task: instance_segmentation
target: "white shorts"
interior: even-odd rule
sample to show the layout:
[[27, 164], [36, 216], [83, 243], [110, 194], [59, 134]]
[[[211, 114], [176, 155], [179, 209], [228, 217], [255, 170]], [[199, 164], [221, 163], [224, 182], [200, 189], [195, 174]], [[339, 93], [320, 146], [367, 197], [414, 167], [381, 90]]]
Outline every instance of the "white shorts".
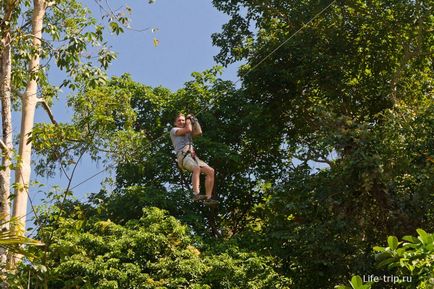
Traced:
[[197, 155], [194, 159], [190, 153], [189, 153], [186, 155], [185, 155], [181, 152], [179, 152], [177, 158], [178, 163], [179, 167], [183, 170], [186, 170], [192, 172], [195, 167], [203, 167], [208, 166], [208, 165], [197, 157]]

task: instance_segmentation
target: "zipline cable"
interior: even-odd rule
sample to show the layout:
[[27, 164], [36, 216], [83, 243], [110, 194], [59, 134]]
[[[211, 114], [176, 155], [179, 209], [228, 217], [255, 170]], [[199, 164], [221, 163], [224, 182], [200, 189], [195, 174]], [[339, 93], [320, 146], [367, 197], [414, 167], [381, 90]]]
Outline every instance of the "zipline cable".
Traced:
[[[337, 0], [333, 0], [324, 8], [314, 16], [307, 22], [304, 24], [296, 31], [283, 41], [283, 42], [270, 52], [251, 68], [237, 79], [238, 80], [234, 82], [234, 86], [254, 70], [275, 53], [289, 41], [305, 28], [310, 24], [317, 18], [332, 6], [336, 1]], [[204, 109], [199, 110], [199, 112], [195, 114], [198, 115], [204, 111], [207, 107], [202, 108]]]
[[263, 58], [256, 64], [237, 80], [234, 84], [238, 83], [241, 79], [248, 75], [249, 73], [255, 69], [276, 52], [289, 41], [307, 26], [311, 23], [324, 12], [332, 5], [337, 1], [335, 0], [331, 2], [324, 8], [295, 32], [279, 45]]

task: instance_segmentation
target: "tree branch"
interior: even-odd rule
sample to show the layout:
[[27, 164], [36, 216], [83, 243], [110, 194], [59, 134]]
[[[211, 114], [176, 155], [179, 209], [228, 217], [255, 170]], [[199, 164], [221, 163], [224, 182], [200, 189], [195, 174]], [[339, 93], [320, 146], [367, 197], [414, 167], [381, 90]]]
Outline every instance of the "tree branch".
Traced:
[[306, 163], [310, 161], [312, 161], [318, 163], [322, 163], [326, 164], [331, 168], [335, 167], [333, 161], [328, 160], [326, 157], [322, 156], [317, 157], [311, 156], [306, 156], [298, 155], [300, 156], [296, 156], [296, 158]]
[[9, 151], [9, 150], [5, 143], [0, 139], [0, 146], [1, 150], [2, 150], [6, 153], [10, 152]]
[[141, 32], [145, 32], [149, 30], [154, 31], [155, 28], [148, 27], [146, 28], [140, 29], [136, 29], [124, 24], [119, 18], [111, 7], [108, 1], [106, 0], [105, 1], [107, 8], [107, 10], [99, 1], [95, 1], [95, 2], [100, 8], [100, 10], [107, 14], [110, 17], [112, 17], [120, 24], [125, 28], [132, 31]]
[[334, 166], [333, 162], [329, 161], [330, 160], [323, 158], [325, 159], [312, 159], [310, 160], [318, 163], [323, 163], [328, 165], [332, 168]]
[[52, 112], [46, 101], [43, 99], [38, 99], [38, 103], [39, 101], [42, 105], [44, 109], [47, 113], [51, 121], [54, 125], [58, 125], [57, 121], [56, 121]]

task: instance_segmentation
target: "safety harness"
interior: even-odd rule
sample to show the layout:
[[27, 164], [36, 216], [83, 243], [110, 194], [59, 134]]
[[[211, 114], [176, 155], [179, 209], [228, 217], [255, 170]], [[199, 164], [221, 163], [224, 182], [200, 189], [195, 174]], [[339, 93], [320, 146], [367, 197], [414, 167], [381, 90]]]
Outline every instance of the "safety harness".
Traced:
[[[185, 152], [184, 152], [181, 150], [182, 157], [179, 163], [178, 157], [177, 160], [178, 166], [183, 172], [184, 170], [183, 163], [185, 158], [190, 154], [193, 160], [197, 163], [196, 157], [192, 150], [192, 134], [190, 134], [188, 135], [189, 139], [188, 150]], [[194, 122], [197, 122], [197, 120], [194, 120]]]
[[191, 150], [191, 145], [190, 143], [190, 148], [185, 152], [181, 151], [182, 157], [179, 161], [177, 157], [177, 159], [178, 167], [183, 171], [185, 170], [183, 166], [184, 159], [189, 155], [191, 155], [192, 159], [197, 163], [197, 160], [195, 155]]

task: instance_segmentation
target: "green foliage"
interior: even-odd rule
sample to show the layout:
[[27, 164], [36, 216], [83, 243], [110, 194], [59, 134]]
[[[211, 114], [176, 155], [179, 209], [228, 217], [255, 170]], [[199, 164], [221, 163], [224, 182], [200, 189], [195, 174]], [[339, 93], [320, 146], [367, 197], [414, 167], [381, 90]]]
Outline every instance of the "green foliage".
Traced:
[[[265, 246], [284, 259], [288, 267], [288, 272], [297, 286], [308, 288], [327, 282], [324, 277], [335, 278], [335, 284], [347, 278], [349, 269], [355, 274], [380, 273], [377, 269], [372, 269], [374, 260], [366, 253], [373, 246], [392, 233], [403, 235], [420, 226], [432, 228], [432, 162], [421, 153], [420, 148], [430, 148], [432, 129], [431, 123], [434, 116], [431, 105], [427, 107], [422, 103], [421, 107], [405, 107], [385, 112], [382, 125], [373, 126], [357, 127], [351, 130], [354, 145], [351, 154], [334, 162], [331, 168], [313, 173], [309, 166], [299, 166], [281, 186], [274, 186], [271, 190], [272, 194], [264, 205], [258, 206], [254, 215], [262, 221], [260, 235], [254, 230], [248, 234], [259, 247]], [[396, 245], [396, 240], [390, 237], [389, 242], [391, 246]], [[303, 268], [303, 270], [290, 270], [289, 268]], [[424, 217], [414, 219], [414, 214]]]
[[[250, 72], [242, 79], [249, 96], [249, 102], [261, 106], [260, 122], [265, 127], [275, 127], [286, 134], [289, 142], [298, 144], [303, 137], [309, 140], [323, 129], [329, 131], [328, 125], [342, 117], [347, 118], [356, 123], [365, 117], [372, 121], [376, 121], [376, 113], [392, 107], [399, 99], [416, 99], [427, 92], [431, 77], [426, 72], [432, 70], [429, 66], [433, 40], [429, 32], [433, 24], [430, 15], [431, 2], [425, 0], [418, 4], [377, 1], [366, 3], [359, 1], [336, 2], [322, 15], [269, 57], [263, 59], [328, 4], [322, 1], [276, 1], [272, 2], [230, 1], [213, 1], [216, 7], [229, 15], [231, 19], [223, 28], [223, 32], [213, 35], [214, 43], [221, 47], [221, 53], [216, 57], [222, 64], [242, 59], [248, 62], [241, 75]], [[314, 143], [307, 143], [309, 149], [315, 152]], [[242, 46], [243, 54], [232, 51]], [[261, 65], [250, 71], [252, 67], [264, 59]], [[345, 128], [338, 121], [335, 129]], [[410, 47], [415, 47], [414, 53], [409, 53]]]
[[[401, 277], [400, 280], [403, 288], [430, 288], [433, 286], [434, 274], [434, 267], [433, 263], [434, 257], [434, 234], [430, 234], [421, 229], [417, 229], [418, 236], [416, 237], [410, 235], [404, 236], [402, 242], [398, 242], [398, 239], [394, 236], [388, 236], [388, 247], [382, 247], [376, 246], [373, 250], [377, 252], [376, 256], [377, 266], [380, 268], [385, 268], [389, 272], [391, 272], [397, 276], [409, 276], [403, 281]], [[410, 283], [407, 279], [411, 279]]]
[[[351, 282], [352, 288], [370, 288], [377, 285], [381, 288], [392, 286], [391, 288], [432, 288], [434, 281], [434, 267], [432, 263], [434, 256], [434, 234], [430, 234], [421, 229], [417, 229], [418, 236], [416, 237], [409, 235], [403, 237], [401, 242], [396, 236], [388, 236], [387, 241], [388, 247], [382, 247], [378, 246], [372, 247], [375, 253], [376, 267], [384, 269], [382, 277], [371, 275], [371, 279], [378, 278], [364, 285], [360, 276], [353, 276]], [[343, 285], [339, 285], [334, 288], [341, 289], [351, 288]]]
[[[39, 278], [47, 280], [49, 288], [69, 288], [73, 287], [88, 288], [269, 288], [287, 288], [288, 280], [280, 275], [273, 269], [275, 260], [270, 257], [263, 257], [254, 253], [246, 253], [233, 246], [226, 252], [219, 253], [208, 250], [202, 241], [190, 233], [187, 227], [160, 209], [147, 207], [139, 220], [128, 221], [123, 227], [109, 220], [60, 218], [54, 227], [46, 227], [39, 233], [49, 235], [51, 231], [53, 240], [49, 244], [46, 259], [46, 273], [38, 272], [30, 267], [21, 269], [33, 271], [32, 288], [40, 288]], [[39, 258], [30, 259], [32, 267], [38, 266]]]
[[[58, 96], [61, 87], [66, 86], [72, 89], [97, 86], [103, 84], [107, 78], [101, 68], [106, 69], [115, 58], [115, 54], [108, 49], [103, 37], [104, 26], [97, 22], [88, 8], [84, 7], [82, 2], [75, 1], [56, 1], [55, 5], [48, 7], [44, 17], [42, 47], [40, 51], [34, 51], [32, 44], [30, 25], [16, 26], [12, 34], [12, 48], [13, 52], [12, 63], [12, 69], [13, 93], [19, 95], [20, 91], [24, 89], [29, 78], [36, 77], [43, 93], [42, 97], [50, 104], [53, 98]], [[48, 77], [49, 73], [54, 66], [66, 73], [63, 83], [55, 86]], [[41, 56], [43, 64], [39, 70], [32, 73], [27, 73], [27, 63], [37, 52]], [[25, 5], [14, 11], [16, 16], [22, 17], [23, 23], [28, 23], [31, 19], [33, 7]], [[98, 56], [93, 60], [93, 52]]]
[[105, 161], [111, 158], [119, 162], [124, 162], [134, 159], [137, 155], [137, 149], [142, 147], [148, 143], [146, 132], [142, 130], [134, 130], [137, 114], [131, 104], [133, 96], [140, 95], [149, 88], [136, 84], [134, 89], [128, 90], [122, 87], [121, 83], [133, 82], [127, 74], [119, 78], [115, 78], [106, 85], [95, 88], [89, 88], [84, 92], [69, 98], [68, 105], [76, 111], [71, 124], [37, 124], [33, 130], [31, 140], [36, 151], [41, 156], [37, 169], [39, 174], [52, 174], [59, 165], [66, 167], [81, 157], [85, 153], [89, 153], [92, 159]]
[[[18, 218], [13, 218], [6, 220], [4, 216], [0, 214], [0, 224], [4, 229], [0, 231], [0, 249], [2, 253], [10, 254], [13, 253], [20, 254], [27, 257], [33, 256], [28, 251], [23, 249], [23, 246], [31, 247], [40, 246], [38, 247], [45, 245], [38, 240], [33, 239], [28, 237], [25, 237], [24, 234], [18, 235], [6, 229], [15, 226], [20, 231], [19, 222]], [[7, 266], [4, 262], [0, 262], [0, 269], [2, 272], [2, 283], [7, 278], [13, 278], [14, 274], [5, 268]], [[20, 233], [24, 233], [21, 230]]]
[[65, 167], [75, 162], [77, 155], [75, 152], [71, 152], [74, 147], [79, 147], [80, 145], [81, 135], [84, 133], [76, 127], [70, 124], [55, 124], [37, 123], [34, 127], [28, 141], [31, 141], [34, 149], [41, 157], [39, 162], [35, 169], [37, 173], [51, 175], [57, 165], [60, 164]]
[[[253, 174], [265, 170], [265, 183], [270, 182], [272, 188], [262, 194], [263, 200], [255, 200], [248, 214], [250, 223], [238, 238], [245, 244], [258, 250], [269, 250], [283, 260], [285, 271], [294, 282], [294, 288], [325, 288], [349, 278], [348, 271], [361, 275], [369, 271], [375, 261], [365, 252], [389, 235], [404, 235], [419, 227], [432, 228], [432, 192], [433, 182], [432, 143], [433, 125], [432, 56], [433, 38], [428, 36], [433, 28], [431, 1], [406, 2], [376, 1], [366, 3], [362, 1], [336, 2], [326, 11], [276, 51], [273, 50], [284, 42], [330, 2], [316, 1], [227, 1], [213, 1], [216, 7], [229, 15], [230, 19], [221, 32], [213, 36], [214, 43], [222, 48], [216, 60], [225, 65], [242, 59], [248, 63], [239, 70], [243, 81], [242, 93], [246, 114], [239, 114], [238, 123], [243, 127], [242, 141], [258, 159]], [[242, 164], [247, 150], [240, 149]], [[268, 165], [278, 160], [275, 171]]]
[[[20, 245], [41, 246], [42, 244], [40, 241], [29, 238], [22, 236], [18, 236], [14, 234], [13, 234], [9, 231], [3, 231], [3, 229], [0, 233], [0, 246], [1, 248], [10, 250], [15, 251], [21, 251], [19, 247]], [[16, 226], [17, 222], [16, 217], [6, 221], [4, 217], [0, 215], [0, 225], [4, 226], [6, 225], [10, 226], [15, 224]]]

